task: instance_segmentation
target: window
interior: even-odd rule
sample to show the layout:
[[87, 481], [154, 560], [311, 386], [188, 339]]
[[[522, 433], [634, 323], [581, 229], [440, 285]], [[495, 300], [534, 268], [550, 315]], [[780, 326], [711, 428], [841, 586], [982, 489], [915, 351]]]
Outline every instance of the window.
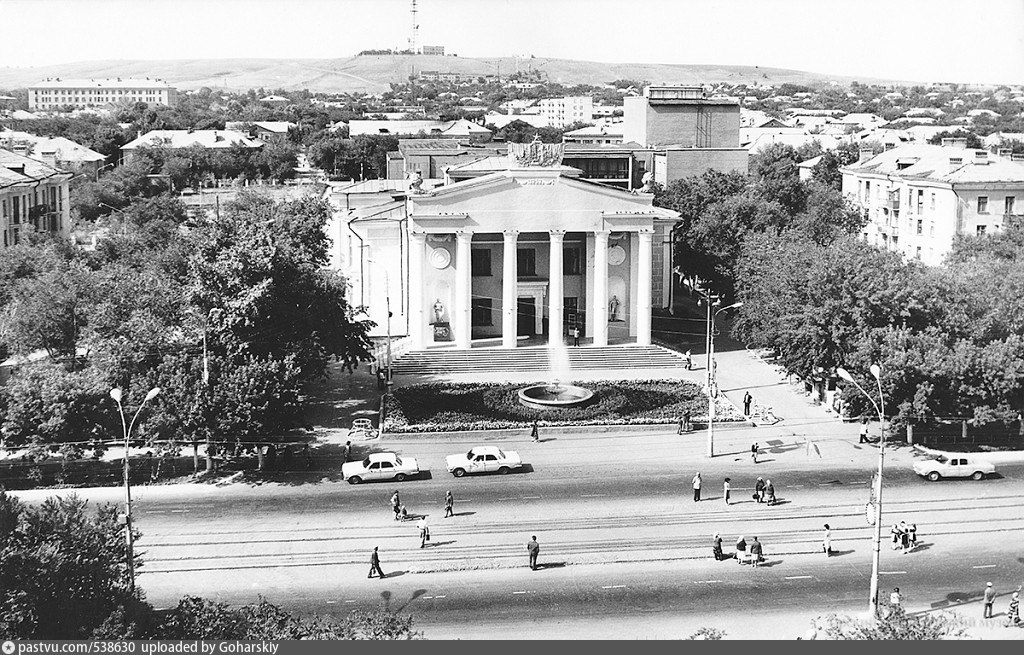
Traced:
[[863, 202], [864, 198], [864, 180], [858, 180], [858, 201]]
[[492, 299], [484, 297], [472, 297], [472, 304], [471, 318], [473, 326], [489, 326], [493, 325], [492, 312]]
[[923, 233], [923, 220], [917, 220], [916, 230], [916, 234], [918, 235], [922, 235]]
[[915, 258], [919, 260], [921, 259], [921, 254], [922, 250], [921, 246], [916, 248]]
[[979, 236], [983, 236], [986, 234], [986, 230], [987, 226], [985, 225], [979, 225], [977, 226], [976, 227], [976, 235]]
[[563, 263], [565, 275], [582, 275], [582, 252], [580, 248], [574, 247], [567, 247], [563, 249]]
[[936, 206], [936, 195], [934, 192], [930, 194], [930, 210], [935, 210]]
[[865, 202], [870, 205], [871, 199], [871, 182], [866, 180], [865, 185]]
[[916, 210], [918, 214], [922, 213], [924, 204], [924, 191], [919, 189], [917, 192], [917, 210]]
[[929, 236], [930, 236], [934, 237], [935, 233], [935, 225], [933, 220], [929, 224]]
[[988, 213], [988, 197], [984, 196], [979, 196], [977, 200], [977, 214], [984, 214]]
[[471, 266], [472, 276], [491, 276], [491, 250], [486, 248], [480, 249], [471, 249]]
[[517, 259], [518, 273], [519, 277], [536, 277], [536, 250], [532, 248], [523, 248], [517, 250]]
[[1006, 196], [1004, 200], [1004, 214], [1008, 215], [1012, 215], [1014, 213], [1015, 203], [1015, 196]]

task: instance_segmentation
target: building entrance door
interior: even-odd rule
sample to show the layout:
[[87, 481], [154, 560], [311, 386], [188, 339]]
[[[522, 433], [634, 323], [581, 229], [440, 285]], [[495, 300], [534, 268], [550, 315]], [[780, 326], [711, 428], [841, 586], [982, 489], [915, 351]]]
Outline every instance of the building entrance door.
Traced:
[[522, 336], [534, 336], [536, 328], [536, 307], [535, 298], [530, 297], [518, 298], [517, 303], [517, 335]]

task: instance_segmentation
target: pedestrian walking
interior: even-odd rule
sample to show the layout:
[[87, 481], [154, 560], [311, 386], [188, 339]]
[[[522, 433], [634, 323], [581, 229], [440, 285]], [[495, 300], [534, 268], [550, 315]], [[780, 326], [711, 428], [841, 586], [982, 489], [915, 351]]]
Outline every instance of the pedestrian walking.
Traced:
[[830, 525], [826, 523], [824, 526], [824, 532], [823, 539], [822, 543], [823, 549], [827, 557], [830, 557], [832, 552], [831, 543], [831, 532]]
[[532, 423], [531, 435], [533, 442], [539, 442], [539, 422], [536, 418]]
[[758, 477], [755, 484], [755, 488], [754, 499], [759, 503], [764, 502], [765, 490], [766, 486], [763, 477]]
[[446, 492], [445, 499], [445, 511], [444, 518], [446, 518], [454, 516], [453, 511], [453, 506], [454, 502], [452, 493], [450, 490]]
[[869, 443], [868, 438], [868, 418], [864, 417], [860, 428], [859, 437], [859, 443]]
[[722, 549], [722, 540], [719, 533], [716, 532], [713, 536], [713, 554], [716, 561], [721, 561], [724, 557]]
[[677, 435], [681, 435], [684, 433], [685, 425], [685, 418], [681, 416], [679, 419], [677, 431]]
[[691, 350], [688, 349], [685, 353], [685, 366], [686, 370], [692, 370], [692, 359]]
[[1019, 608], [1019, 591], [1015, 591], [1012, 595], [1007, 614], [1007, 626], [1016, 626], [1020, 623]]
[[393, 494], [391, 498], [391, 503], [393, 508], [394, 516], [395, 521], [400, 520], [400, 511], [401, 505], [399, 496], [399, 492], [396, 490]]
[[378, 575], [381, 580], [386, 577], [380, 566], [380, 561], [378, 553], [378, 547], [375, 546], [371, 554], [370, 561], [370, 569], [367, 577], [371, 579], [375, 571]]
[[725, 477], [723, 484], [723, 493], [726, 506], [730, 504], [730, 496], [731, 486], [729, 477]]
[[753, 567], [757, 567], [759, 563], [763, 561], [762, 552], [762, 545], [756, 536], [754, 536], [750, 545], [750, 551]]
[[574, 327], [572, 334], [573, 338], [573, 345], [578, 348], [579, 345], [580, 331], [578, 327]]
[[744, 416], [749, 417], [751, 412], [750, 411], [751, 409], [752, 397], [748, 390], [746, 391], [743, 400], [743, 410]]
[[536, 536], [531, 536], [531, 540], [527, 543], [526, 547], [529, 555], [529, 565], [532, 571], [537, 569], [537, 561], [540, 548]]
[[766, 500], [766, 504], [770, 506], [776, 503], [775, 489], [770, 479], [765, 482], [764, 495]]
[[419, 530], [421, 542], [420, 548], [424, 548], [426, 543], [426, 542], [430, 540], [430, 536], [429, 527], [428, 527], [426, 518], [424, 515], [418, 522], [417, 527]]
[[683, 413], [684, 431], [687, 432], [692, 431], [691, 415], [691, 411], [688, 409]]
[[759, 447], [757, 442], [754, 442], [751, 447], [751, 452], [753, 463], [757, 464], [757, 459]]
[[983, 613], [983, 618], [992, 618], [993, 614], [993, 606], [996, 595], [993, 584], [992, 582], [988, 582], [983, 597], [984, 608]]
[[408, 514], [405, 504], [401, 504], [399, 509], [398, 518], [401, 522], [405, 522], [408, 518]]
[[895, 608], [896, 607], [900, 607], [903, 599], [898, 587], [895, 587], [893, 591], [890, 595], [890, 605]]
[[349, 462], [352, 449], [351, 441], [347, 441], [343, 448], [343, 462]]
[[692, 479], [693, 495], [694, 502], [699, 502], [701, 498], [701, 489], [702, 481], [701, 476], [698, 471]]

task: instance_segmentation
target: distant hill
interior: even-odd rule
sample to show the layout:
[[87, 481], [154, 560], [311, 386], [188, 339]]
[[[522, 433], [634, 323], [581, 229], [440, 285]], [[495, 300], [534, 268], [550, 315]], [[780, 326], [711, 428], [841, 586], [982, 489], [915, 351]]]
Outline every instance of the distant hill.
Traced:
[[559, 59], [472, 58], [451, 56], [414, 55], [366, 55], [335, 59], [219, 59], [86, 61], [59, 65], [21, 68], [0, 67], [0, 88], [19, 88], [28, 86], [48, 77], [75, 78], [147, 77], [166, 79], [181, 89], [208, 87], [236, 91], [263, 88], [335, 93], [348, 92], [378, 93], [389, 90], [390, 83], [407, 81], [409, 76], [424, 70], [450, 72], [509, 75], [517, 70], [537, 69], [546, 72], [550, 81], [566, 84], [603, 84], [616, 79], [647, 80], [656, 83], [753, 83], [774, 84], [789, 83], [811, 85], [831, 81], [847, 84], [854, 80], [864, 83], [899, 84], [895, 81], [863, 77], [838, 76], [794, 70], [751, 66], [651, 64], [619, 64]]

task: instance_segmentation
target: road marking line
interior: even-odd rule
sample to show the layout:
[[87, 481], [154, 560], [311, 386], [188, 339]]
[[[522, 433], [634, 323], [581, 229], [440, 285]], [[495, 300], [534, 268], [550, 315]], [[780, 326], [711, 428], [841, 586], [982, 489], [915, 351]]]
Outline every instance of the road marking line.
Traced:
[[526, 591], [515, 591], [514, 590], [513, 595], [517, 595], [529, 593]]
[[814, 577], [809, 575], [808, 575], [805, 575], [801, 576], [788, 576], [783, 579], [789, 580], [806, 579], [811, 579]]
[[505, 497], [497, 499], [500, 501], [507, 500], [516, 500], [516, 498], [514, 497]]
[[435, 598], [433, 599], [446, 598], [446, 595], [438, 595], [433, 597]]
[[857, 481], [852, 482], [849, 484], [865, 484], [869, 482], [866, 480], [859, 480]]
[[353, 603], [357, 602], [353, 599], [349, 599], [351, 600], [346, 600], [343, 602], [348, 603]]
[[187, 509], [174, 509], [176, 510], [171, 510], [172, 513], [186, 513], [191, 511]]
[[530, 496], [528, 497], [522, 497], [523, 500], [534, 499], [541, 499], [541, 497], [539, 496]]
[[332, 600], [329, 600], [325, 602], [328, 604], [336, 604], [336, 601]]
[[973, 569], [982, 569], [995, 568], [998, 566], [994, 564], [990, 564], [992, 565], [982, 565], [972, 566]]
[[719, 580], [706, 580], [704, 581], [693, 581], [697, 584], [706, 584], [719, 583], [723, 581]]
[[430, 596], [424, 596], [421, 598], [426, 599], [431, 599], [434, 597]]
[[607, 497], [607, 495], [605, 494], [583, 494], [579, 497], [586, 498], [587, 498]]
[[602, 589], [611, 589], [624, 588], [627, 586], [625, 585], [610, 585], [608, 586], [602, 586]]
[[908, 572], [904, 571], [879, 571], [880, 576], [881, 575], [896, 575], [905, 574]]

